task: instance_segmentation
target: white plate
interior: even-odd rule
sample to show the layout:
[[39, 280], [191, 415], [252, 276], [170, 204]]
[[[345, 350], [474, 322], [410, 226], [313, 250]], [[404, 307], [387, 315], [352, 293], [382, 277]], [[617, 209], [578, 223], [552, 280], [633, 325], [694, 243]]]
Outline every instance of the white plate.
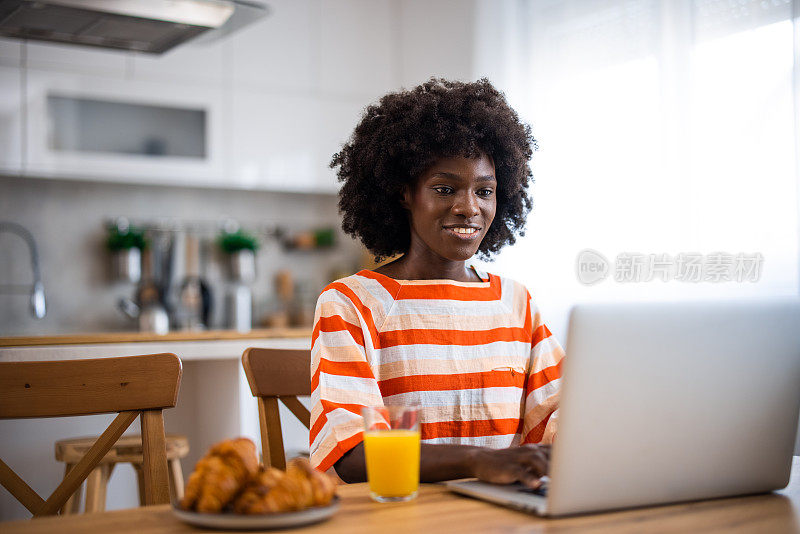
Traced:
[[330, 518], [339, 508], [339, 498], [334, 496], [334, 500], [329, 506], [310, 508], [302, 511], [257, 515], [246, 515], [230, 513], [218, 514], [201, 513], [173, 508], [173, 512], [180, 520], [195, 526], [210, 528], [237, 530], [270, 529], [289, 528], [302, 526], [323, 521]]

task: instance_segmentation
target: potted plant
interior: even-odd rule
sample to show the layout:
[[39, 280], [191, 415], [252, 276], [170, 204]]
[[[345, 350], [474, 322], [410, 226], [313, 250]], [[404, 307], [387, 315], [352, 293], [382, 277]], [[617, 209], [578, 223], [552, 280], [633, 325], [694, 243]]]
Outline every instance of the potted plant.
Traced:
[[231, 232], [225, 232], [221, 234], [218, 240], [219, 247], [228, 256], [229, 272], [232, 280], [243, 282], [251, 282], [255, 280], [255, 253], [259, 246], [258, 242], [255, 236], [241, 229]]
[[109, 225], [106, 246], [111, 254], [115, 279], [136, 283], [141, 280], [141, 254], [147, 245], [143, 230], [126, 224]]

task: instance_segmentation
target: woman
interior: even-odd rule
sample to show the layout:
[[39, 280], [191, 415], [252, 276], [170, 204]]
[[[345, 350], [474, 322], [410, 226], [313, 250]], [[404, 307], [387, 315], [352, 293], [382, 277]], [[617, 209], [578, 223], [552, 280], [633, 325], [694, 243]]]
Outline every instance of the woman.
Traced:
[[421, 480], [430, 482], [471, 476], [497, 483], [521, 482], [535, 489], [548, 468], [550, 443], [555, 432], [562, 349], [545, 326], [525, 287], [517, 282], [478, 270], [466, 264], [476, 253], [487, 258], [520, 234], [532, 202], [526, 194], [531, 175], [528, 164], [536, 140], [497, 90], [485, 79], [470, 84], [433, 79], [414, 89], [386, 95], [375, 105], [369, 106], [351, 138], [331, 162], [343, 184], [339, 202], [344, 231], [357, 238], [379, 258], [402, 255], [373, 271], [366, 270], [328, 285], [318, 299], [312, 343], [312, 397], [311, 462], [321, 470], [334, 469], [347, 482], [366, 481], [360, 408], [372, 405], [421, 405]]

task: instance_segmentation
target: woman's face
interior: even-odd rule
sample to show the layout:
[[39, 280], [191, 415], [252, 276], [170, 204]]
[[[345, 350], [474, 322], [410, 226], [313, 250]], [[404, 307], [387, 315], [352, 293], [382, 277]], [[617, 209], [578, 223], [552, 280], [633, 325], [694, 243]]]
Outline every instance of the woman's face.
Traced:
[[420, 175], [416, 183], [404, 192], [404, 206], [409, 210], [411, 233], [410, 252], [433, 253], [441, 259], [464, 261], [472, 257], [477, 251], [495, 216], [497, 183], [494, 164], [491, 158], [484, 153], [474, 159], [461, 156], [441, 158]]

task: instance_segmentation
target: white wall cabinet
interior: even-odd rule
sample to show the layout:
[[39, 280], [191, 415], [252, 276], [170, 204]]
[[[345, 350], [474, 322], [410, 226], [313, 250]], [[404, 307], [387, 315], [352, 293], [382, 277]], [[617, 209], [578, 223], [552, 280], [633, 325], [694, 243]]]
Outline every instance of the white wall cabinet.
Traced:
[[198, 42], [190, 41], [160, 55], [155, 55], [131, 52], [127, 53], [129, 63], [126, 72], [130, 79], [137, 81], [151, 81], [184, 84], [189, 92], [195, 87], [201, 87], [205, 89], [222, 88], [225, 84], [230, 72], [230, 46], [227, 38], [211, 42]]
[[[28, 67], [39, 70], [85, 75], [97, 75], [115, 79], [168, 81], [188, 83], [222, 84], [223, 76], [225, 39], [209, 42], [187, 42], [161, 55], [102, 49], [93, 47], [31, 41], [27, 42], [25, 55]], [[0, 58], [8, 59], [19, 56], [20, 42], [10, 39], [1, 39], [0, 44]]]
[[26, 49], [25, 53], [27, 65], [32, 68], [50, 71], [121, 78], [125, 75], [127, 58], [127, 54], [123, 52], [85, 46], [73, 46], [42, 42], [30, 41], [25, 44]]
[[271, 11], [270, 15], [228, 37], [231, 50], [231, 86], [237, 89], [285, 94], [307, 94], [315, 90], [317, 83], [317, 52], [319, 39], [316, 31], [317, 19], [317, 2], [306, 0], [278, 0], [270, 2]]
[[315, 165], [319, 173], [319, 186], [321, 190], [336, 192], [341, 187], [336, 178], [335, 171], [328, 167], [333, 156], [347, 140], [360, 119], [365, 108], [372, 100], [355, 100], [353, 101], [329, 101], [321, 103], [317, 116], [315, 130], [316, 134], [315, 143], [317, 150]]
[[260, 92], [238, 90], [233, 93], [232, 117], [233, 121], [233, 140], [231, 155], [233, 179], [237, 186], [295, 191], [313, 191], [315, 186], [314, 149], [311, 138], [315, 116], [314, 100], [307, 96], [267, 95]]
[[21, 174], [22, 168], [22, 147], [21, 140], [24, 133], [21, 120], [22, 99], [21, 94], [21, 75], [18, 68], [0, 65], [0, 172], [13, 175]]
[[345, 2], [321, 2], [318, 6], [319, 11], [317, 31], [319, 43], [319, 87], [322, 93], [358, 96], [366, 103], [376, 99], [387, 91], [398, 88], [396, 70], [397, 49], [400, 29], [398, 24], [400, 10], [398, 2], [366, 0], [356, 0]]
[[18, 67], [21, 54], [21, 50], [22, 46], [19, 40], [4, 37], [0, 37], [0, 65], [12, 67]]
[[[107, 76], [89, 75], [29, 68], [27, 72], [27, 155], [24, 173], [32, 176], [77, 178], [140, 183], [203, 185], [220, 185], [219, 180], [225, 176], [224, 131], [222, 120], [224, 98], [221, 88], [198, 86], [189, 91], [186, 85], [165, 82], [129, 80]], [[179, 157], [86, 150], [66, 149], [55, 141], [58, 137], [71, 134], [53, 130], [58, 124], [48, 101], [53, 96], [113, 103], [195, 110], [202, 112], [205, 118], [204, 127], [205, 147], [203, 157]], [[76, 129], [71, 135], [78, 136], [83, 134], [80, 128], [93, 127], [91, 123], [83, 125], [79, 116], [69, 124]], [[130, 132], [110, 131], [106, 135], [124, 136]], [[125, 130], [125, 123], [108, 127]]]
[[328, 167], [331, 158], [350, 134], [360, 116], [362, 106], [359, 101], [326, 99], [301, 95], [297, 96], [271, 95], [252, 91], [236, 90], [233, 97], [233, 143], [231, 151], [231, 175], [233, 184], [239, 187], [287, 191], [331, 193], [338, 190], [334, 171]]
[[272, 15], [231, 37], [233, 63], [231, 179], [237, 186], [281, 190], [331, 193], [339, 190], [335, 174], [328, 166], [332, 156], [347, 139], [366, 105], [383, 93], [394, 88], [393, 39], [391, 28], [393, 9], [388, 1], [352, 0], [345, 2], [295, 1], [274, 2]]

